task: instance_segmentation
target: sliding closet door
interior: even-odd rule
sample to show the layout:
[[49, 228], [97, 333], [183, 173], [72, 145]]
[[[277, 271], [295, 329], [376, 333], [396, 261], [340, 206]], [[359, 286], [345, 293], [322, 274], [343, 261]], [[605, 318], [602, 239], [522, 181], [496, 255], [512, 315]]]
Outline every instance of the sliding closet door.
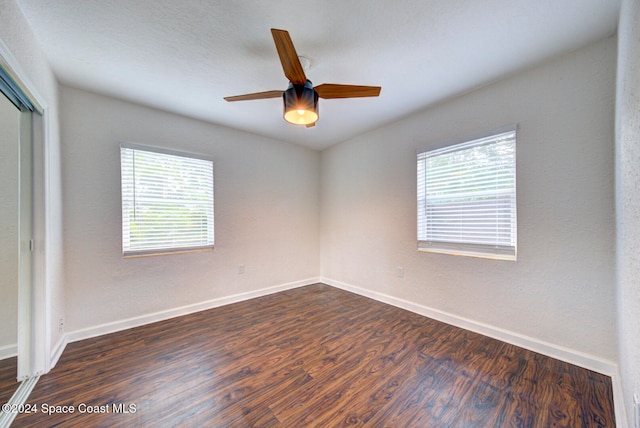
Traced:
[[19, 195], [20, 189], [20, 146], [19, 142], [20, 134], [20, 121], [22, 113], [6, 98], [0, 92], [0, 243], [0, 307], [0, 359], [16, 356], [17, 351], [18, 317], [19, 263], [20, 229], [19, 225], [20, 199]]
[[[32, 299], [32, 263], [34, 242], [33, 237], [33, 152], [32, 121], [33, 115], [31, 111], [27, 110], [20, 113], [19, 164], [19, 264], [19, 304], [23, 312], [25, 308], [30, 308]], [[31, 354], [31, 322], [25, 322], [24, 318], [31, 319], [31, 314], [27, 313], [19, 317], [18, 328], [18, 378], [23, 378], [28, 375], [26, 367], [30, 366], [30, 361], [25, 361], [25, 356]]]

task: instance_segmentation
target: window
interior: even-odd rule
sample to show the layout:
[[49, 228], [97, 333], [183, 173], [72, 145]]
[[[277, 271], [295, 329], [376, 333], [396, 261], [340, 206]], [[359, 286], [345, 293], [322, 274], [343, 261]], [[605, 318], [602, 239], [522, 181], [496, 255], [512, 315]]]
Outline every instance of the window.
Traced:
[[214, 241], [214, 205], [213, 182], [213, 162], [202, 157], [130, 144], [121, 144], [121, 155], [122, 212], [123, 252], [125, 256], [133, 256], [163, 253], [213, 249]]
[[423, 251], [509, 260], [516, 260], [516, 181], [515, 170], [516, 136], [515, 127], [507, 132], [417, 154], [418, 249]]

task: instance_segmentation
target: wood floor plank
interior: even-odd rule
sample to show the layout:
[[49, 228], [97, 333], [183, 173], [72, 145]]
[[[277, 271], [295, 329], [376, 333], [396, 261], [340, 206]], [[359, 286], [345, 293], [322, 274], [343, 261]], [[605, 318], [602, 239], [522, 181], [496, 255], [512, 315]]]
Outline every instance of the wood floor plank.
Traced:
[[[68, 405], [77, 410], [72, 413], [18, 415], [15, 427], [69, 426], [94, 427], [333, 427], [349, 426], [378, 427], [615, 427], [610, 378], [535, 353], [322, 284], [316, 284], [67, 345], [54, 371], [42, 377], [28, 401], [39, 405]], [[78, 409], [82, 406], [107, 406], [109, 413], [81, 413]], [[117, 413], [133, 404], [135, 412]]]
[[0, 360], [0, 406], [8, 401], [9, 401], [19, 385], [17, 381], [17, 357], [12, 357]]

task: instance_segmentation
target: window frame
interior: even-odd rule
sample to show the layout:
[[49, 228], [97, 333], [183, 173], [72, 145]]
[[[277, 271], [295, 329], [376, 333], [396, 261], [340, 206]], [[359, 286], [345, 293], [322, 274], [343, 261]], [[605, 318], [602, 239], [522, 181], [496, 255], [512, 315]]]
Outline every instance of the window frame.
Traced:
[[[514, 124], [485, 133], [478, 136], [457, 140], [426, 149], [418, 150], [417, 155], [416, 181], [417, 185], [417, 225], [418, 251], [426, 252], [501, 260], [517, 261], [517, 184], [516, 167], [517, 161], [516, 156], [518, 124]], [[431, 157], [455, 152], [488, 144], [495, 144], [499, 138], [506, 134], [513, 134], [512, 173], [513, 184], [512, 189], [512, 200], [509, 212], [511, 216], [510, 223], [512, 229], [510, 235], [511, 245], [486, 245], [470, 242], [454, 242], [433, 239], [428, 240], [426, 235], [429, 221], [426, 190], [427, 171], [424, 169], [422, 179], [426, 182], [421, 189], [421, 169], [420, 162], [424, 162], [424, 168], [426, 168], [426, 159], [431, 153]], [[495, 192], [495, 196], [501, 192]]]
[[[187, 253], [213, 251], [215, 246], [215, 164], [212, 157], [205, 155], [158, 147], [128, 142], [121, 142], [119, 147], [120, 151], [120, 169], [121, 233], [122, 253], [125, 258], [130, 258]], [[196, 160], [201, 160], [210, 163], [211, 171], [211, 205], [210, 209], [211, 219], [210, 227], [207, 227], [207, 243], [202, 245], [188, 246], [159, 246], [155, 248], [141, 249], [127, 249], [125, 245], [125, 211], [124, 178], [123, 149], [164, 155]]]

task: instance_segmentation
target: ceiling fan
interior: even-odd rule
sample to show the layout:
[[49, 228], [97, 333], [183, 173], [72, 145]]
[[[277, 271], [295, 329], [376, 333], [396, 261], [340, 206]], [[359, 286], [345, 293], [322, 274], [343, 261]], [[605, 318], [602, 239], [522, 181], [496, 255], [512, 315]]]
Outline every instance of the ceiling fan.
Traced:
[[284, 102], [284, 118], [287, 122], [308, 127], [313, 127], [318, 119], [318, 98], [330, 99], [338, 98], [373, 97], [380, 95], [381, 87], [377, 86], [367, 86], [336, 84], [322, 84], [313, 88], [311, 81], [307, 79], [304, 70], [288, 32], [284, 30], [271, 29], [272, 34], [285, 75], [290, 81], [288, 89], [284, 91], [274, 90], [228, 97], [223, 98], [228, 102], [237, 101], [252, 100], [282, 97]]

